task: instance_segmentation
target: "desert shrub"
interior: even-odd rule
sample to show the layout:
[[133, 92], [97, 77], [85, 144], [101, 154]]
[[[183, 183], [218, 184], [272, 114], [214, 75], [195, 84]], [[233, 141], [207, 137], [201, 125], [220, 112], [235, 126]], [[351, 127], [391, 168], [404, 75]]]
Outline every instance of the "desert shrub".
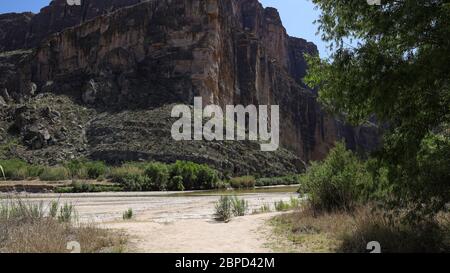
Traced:
[[55, 218], [56, 218], [58, 212], [59, 206], [59, 202], [57, 201], [51, 201], [49, 205], [49, 216], [54, 219]]
[[155, 187], [155, 186], [149, 178], [145, 175], [143, 170], [140, 170], [140, 172], [126, 173], [120, 175], [115, 178], [114, 182], [118, 183], [122, 186], [125, 191], [149, 191], [158, 190], [160, 189]]
[[270, 204], [264, 203], [260, 208], [254, 211], [255, 214], [260, 213], [264, 213], [271, 212], [271, 208]]
[[43, 172], [45, 168], [44, 166], [38, 165], [28, 165], [27, 168], [27, 174], [28, 178], [38, 178]]
[[291, 208], [298, 208], [300, 205], [300, 199], [296, 197], [292, 197], [290, 198], [290, 202], [289, 204]]
[[252, 176], [244, 176], [242, 177], [236, 177], [231, 179], [230, 182], [231, 187], [234, 188], [238, 189], [239, 188], [251, 188], [255, 187], [256, 181], [254, 177]]
[[0, 222], [11, 221], [18, 223], [28, 223], [40, 220], [45, 216], [44, 207], [42, 202], [35, 203], [31, 202], [27, 202], [21, 199], [17, 199], [13, 200], [8, 198], [6, 201], [0, 203]]
[[110, 177], [114, 183], [118, 183], [123, 186], [124, 190], [129, 191], [142, 191], [161, 190], [160, 185], [155, 183], [146, 175], [146, 171], [145, 166], [148, 166], [148, 173], [154, 178], [159, 178], [156, 176], [160, 175], [158, 167], [152, 164], [148, 165], [141, 164], [139, 166], [135, 164], [127, 163], [120, 167], [113, 168], [110, 173]]
[[58, 219], [61, 223], [66, 223], [71, 222], [73, 218], [75, 215], [75, 209], [73, 205], [68, 203], [66, 203], [60, 208], [59, 212]]
[[216, 188], [219, 181], [218, 172], [206, 165], [198, 164], [192, 162], [182, 161], [178, 161], [173, 164], [167, 164], [155, 162], [145, 163], [129, 163], [125, 164], [120, 167], [113, 168], [109, 173], [109, 177], [114, 182], [125, 186], [125, 190], [139, 191], [140, 190], [151, 191], [170, 190], [174, 191], [193, 190], [203, 190]]
[[39, 177], [40, 180], [45, 181], [57, 181], [66, 180], [70, 178], [70, 174], [67, 168], [61, 166], [57, 166], [55, 167], [45, 167]]
[[118, 183], [123, 183], [123, 181], [125, 177], [130, 175], [143, 176], [144, 174], [144, 170], [139, 168], [135, 166], [127, 165], [122, 165], [124, 166], [114, 168], [110, 171], [109, 176], [113, 182]]
[[288, 202], [281, 200], [277, 202], [274, 203], [274, 208], [275, 206], [276, 211], [285, 211], [298, 208], [300, 207], [300, 202], [299, 198], [295, 197], [291, 197], [289, 201], [290, 202]]
[[171, 178], [168, 185], [168, 190], [173, 191], [184, 191], [185, 189], [184, 185], [183, 184], [183, 177], [179, 176], [175, 176]]
[[256, 186], [261, 187], [269, 186], [288, 185], [295, 185], [300, 183], [299, 177], [301, 177], [298, 175], [292, 175], [288, 176], [279, 177], [267, 178], [258, 178], [256, 181]]
[[237, 196], [233, 196], [232, 198], [231, 196], [232, 209], [233, 215], [237, 217], [238, 216], [245, 216], [245, 215], [247, 212], [249, 207], [248, 202], [243, 199], [239, 199]]
[[151, 185], [149, 190], [167, 190], [168, 186], [169, 176], [169, 169], [167, 165], [162, 163], [149, 163], [145, 170], [145, 174], [148, 178], [150, 181]]
[[195, 187], [195, 183], [197, 178], [196, 176], [197, 170], [196, 172], [197, 165], [191, 162], [181, 161], [177, 161], [176, 163], [171, 166], [171, 171], [170, 169], [171, 177], [175, 176], [179, 176], [183, 177], [183, 185], [184, 185], [186, 189], [192, 189]]
[[213, 169], [208, 166], [203, 164], [198, 166], [197, 179], [197, 180], [196, 184], [201, 188], [199, 189], [211, 189], [216, 188], [218, 181], [219, 180], [217, 171]]
[[261, 212], [270, 212], [271, 210], [270, 205], [266, 203], [262, 205], [260, 209], [261, 209]]
[[24, 161], [17, 159], [13, 159], [9, 160], [0, 160], [0, 164], [3, 168], [5, 177], [8, 179], [15, 180], [23, 180], [28, 178], [28, 164]]
[[286, 211], [290, 209], [291, 209], [291, 207], [289, 203], [282, 200], [281, 200], [274, 203], [276, 211]]
[[84, 165], [87, 171], [88, 178], [91, 179], [96, 179], [100, 177], [100, 176], [104, 176], [107, 173], [108, 169], [108, 168], [104, 162], [100, 161], [88, 161], [90, 162], [86, 162]]
[[147, 180], [145, 176], [136, 174], [130, 174], [123, 176], [120, 183], [121, 183], [126, 191], [145, 191], [145, 185], [147, 182]]
[[230, 188], [230, 184], [226, 181], [223, 181], [221, 180], [216, 183], [216, 187], [215, 188], [219, 190], [225, 190], [229, 188]]
[[229, 222], [231, 219], [233, 215], [232, 206], [232, 198], [229, 196], [221, 196], [218, 202], [216, 203], [215, 208], [215, 213], [216, 219], [220, 221]]
[[197, 164], [192, 162], [184, 161], [178, 161], [170, 166], [170, 177], [179, 176], [183, 177], [183, 184], [186, 190], [202, 190], [215, 188], [218, 181], [218, 173], [214, 170], [208, 166], [203, 164]]
[[127, 210], [123, 213], [123, 220], [129, 220], [133, 218], [133, 211], [131, 208]]
[[370, 182], [372, 178], [362, 162], [350, 151], [346, 150], [344, 143], [337, 143], [336, 147], [330, 151], [328, 156], [322, 163], [313, 163], [304, 175], [300, 175], [300, 187], [299, 192], [308, 196], [308, 199], [314, 209], [331, 211], [336, 209], [351, 210], [365, 199], [366, 187]]
[[11, 178], [14, 180], [24, 180], [28, 179], [28, 173], [27, 168], [19, 168], [21, 169], [17, 169], [14, 173], [13, 177]]
[[100, 161], [89, 161], [82, 159], [75, 159], [68, 162], [65, 166], [69, 171], [71, 177], [81, 179], [96, 179], [107, 174], [108, 168], [104, 162]]
[[69, 171], [70, 175], [72, 178], [87, 179], [88, 177], [87, 170], [84, 166], [84, 164], [85, 160], [79, 159], [75, 159], [66, 163], [65, 166]]
[[94, 185], [82, 182], [75, 181], [71, 183], [72, 191], [70, 192], [77, 193], [84, 193], [95, 192]]

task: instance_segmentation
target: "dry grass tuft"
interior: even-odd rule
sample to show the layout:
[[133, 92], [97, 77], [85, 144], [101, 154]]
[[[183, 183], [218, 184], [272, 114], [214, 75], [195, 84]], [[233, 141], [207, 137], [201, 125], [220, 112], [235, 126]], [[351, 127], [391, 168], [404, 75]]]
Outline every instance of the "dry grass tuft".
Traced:
[[277, 234], [287, 238], [293, 245], [291, 251], [297, 252], [320, 253], [337, 252], [341, 243], [337, 236], [343, 233], [354, 225], [354, 222], [351, 215], [343, 212], [323, 213], [317, 213], [307, 206], [303, 206], [298, 210], [292, 213], [284, 214], [273, 219], [272, 223]]
[[355, 216], [355, 227], [341, 236], [342, 242], [339, 251], [344, 252], [365, 252], [368, 242], [375, 241], [379, 242], [384, 253], [437, 253], [450, 251], [450, 213], [442, 213], [433, 219], [425, 220], [412, 224], [404, 220], [404, 218], [398, 215], [388, 214], [378, 211], [365, 211]]
[[122, 252], [126, 239], [124, 235], [100, 228], [93, 224], [81, 224], [74, 220], [68, 221], [62, 221], [57, 217], [51, 216], [50, 209], [46, 209], [40, 204], [36, 204], [18, 199], [9, 199], [5, 200], [0, 200], [0, 253], [67, 253], [71, 251], [67, 249], [67, 243], [73, 241], [80, 243], [82, 253], [102, 252]]

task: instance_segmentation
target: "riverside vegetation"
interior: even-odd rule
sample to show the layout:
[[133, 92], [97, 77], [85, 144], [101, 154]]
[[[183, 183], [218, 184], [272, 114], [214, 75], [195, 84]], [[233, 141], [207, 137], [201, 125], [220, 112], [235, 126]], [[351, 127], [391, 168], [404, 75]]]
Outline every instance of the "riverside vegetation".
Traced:
[[[294, 214], [278, 218], [277, 223], [288, 226], [288, 234], [298, 243], [319, 236], [318, 242], [325, 237], [335, 239], [333, 250], [363, 252], [368, 241], [379, 241], [383, 252], [450, 252], [450, 227], [449, 220], [450, 188], [450, 92], [448, 64], [450, 60], [449, 20], [450, 16], [450, 5], [444, 1], [386, 1], [380, 9], [360, 1], [312, 0], [321, 11], [317, 24], [323, 39], [328, 42], [332, 53], [327, 59], [321, 59], [319, 55], [307, 56], [308, 68], [304, 83], [310, 87], [318, 90], [318, 98], [324, 108], [353, 125], [373, 124], [380, 128], [381, 144], [376, 150], [358, 157], [340, 145], [322, 162], [313, 164], [300, 179], [300, 192], [308, 197], [308, 206]], [[347, 40], [358, 40], [351, 46], [347, 45]], [[337, 223], [332, 227], [329, 222]]]
[[[70, 193], [116, 191], [166, 191], [205, 190], [229, 187], [239, 189], [246, 189], [261, 186], [287, 185], [298, 184], [298, 176], [294, 175], [282, 177], [266, 178], [257, 178], [250, 176], [228, 178], [207, 165], [184, 161], [178, 161], [172, 164], [168, 164], [157, 162], [129, 162], [119, 166], [108, 166], [101, 161], [73, 160], [63, 165], [57, 166], [49, 166], [33, 165], [17, 159], [10, 160], [0, 160], [0, 166], [2, 166], [4, 180], [32, 180], [37, 179], [48, 182], [67, 181], [72, 181], [70, 185], [58, 187], [55, 191], [59, 193]], [[108, 181], [113, 184], [97, 184], [85, 182], [94, 180], [98, 182]]]
[[100, 228], [93, 224], [83, 224], [79, 223], [75, 207], [71, 204], [67, 203], [61, 205], [56, 200], [45, 206], [42, 202], [36, 203], [14, 197], [8, 197], [5, 199], [0, 199], [0, 253], [67, 253], [67, 243], [71, 241], [76, 241], [80, 243], [82, 252], [122, 252], [127, 239], [121, 234]]
[[299, 205], [299, 209], [292, 213], [284, 214], [273, 219], [272, 223], [277, 233], [289, 239], [292, 243], [291, 249], [284, 248], [283, 250], [314, 252], [365, 252], [367, 243], [371, 241], [377, 241], [381, 244], [383, 252], [450, 252], [450, 212], [443, 210], [436, 214], [414, 219], [410, 219], [410, 211], [406, 209], [398, 210], [387, 207], [385, 202], [393, 198], [393, 190], [389, 187], [387, 169], [378, 168], [374, 160], [361, 161], [354, 153], [346, 149], [343, 143], [338, 143], [323, 162], [312, 164], [305, 174], [301, 175], [299, 193], [306, 197], [306, 202]]
[[216, 211], [215, 216], [216, 214], [216, 219], [220, 221], [229, 222], [233, 216], [236, 217], [245, 216], [248, 211], [248, 202], [243, 199], [238, 198], [237, 196], [221, 196], [219, 200], [215, 206]]

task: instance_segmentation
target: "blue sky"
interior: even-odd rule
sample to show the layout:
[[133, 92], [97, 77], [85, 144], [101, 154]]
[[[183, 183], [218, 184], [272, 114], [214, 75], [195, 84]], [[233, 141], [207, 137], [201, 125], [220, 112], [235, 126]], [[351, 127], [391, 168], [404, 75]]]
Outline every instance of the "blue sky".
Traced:
[[[313, 42], [318, 46], [322, 56], [327, 56], [325, 43], [321, 41], [320, 36], [316, 35], [317, 26], [313, 24], [313, 21], [318, 18], [319, 12], [320, 11], [314, 10], [314, 6], [310, 0], [259, 0], [265, 7], [270, 6], [278, 9], [282, 18], [285, 27], [290, 35], [303, 38]], [[2, 2], [0, 6], [0, 13], [13, 12], [20, 12], [27, 11], [38, 12], [41, 7], [48, 5], [51, 0], [1, 0]]]

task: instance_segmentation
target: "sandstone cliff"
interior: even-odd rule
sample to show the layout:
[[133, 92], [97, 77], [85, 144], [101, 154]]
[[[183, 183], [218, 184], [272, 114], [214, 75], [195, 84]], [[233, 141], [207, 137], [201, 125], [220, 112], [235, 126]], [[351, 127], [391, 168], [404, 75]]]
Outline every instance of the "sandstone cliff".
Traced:
[[[188, 143], [179, 148], [182, 152], [170, 151], [167, 147], [174, 144], [167, 143], [164, 152], [153, 151], [157, 142], [171, 136], [166, 133], [147, 132], [158, 122], [139, 122], [139, 113], [133, 125], [126, 114], [132, 112], [151, 114], [147, 111], [157, 111], [173, 103], [192, 103], [194, 96], [202, 96], [205, 102], [219, 104], [278, 104], [281, 110], [281, 140], [284, 147], [299, 157], [278, 155], [261, 161], [265, 164], [274, 159], [287, 164], [289, 171], [301, 168], [300, 159], [304, 161], [322, 159], [337, 140], [344, 138], [351, 149], [368, 150], [376, 145], [376, 134], [373, 128], [354, 128], [345, 125], [322, 111], [316, 100], [315, 92], [305, 87], [301, 80], [307, 71], [303, 53], [318, 54], [315, 45], [302, 39], [288, 36], [277, 11], [272, 8], [265, 8], [256, 0], [154, 0], [148, 1], [126, 0], [86, 0], [81, 7], [69, 7], [62, 1], [57, 0], [36, 15], [17, 14], [0, 17], [0, 25], [8, 24], [8, 29], [29, 28], [24, 37], [18, 37], [11, 43], [5, 42], [10, 32], [6, 31], [0, 35], [1, 50], [33, 49], [28, 51], [5, 52], [0, 54], [0, 66], [5, 72], [0, 78], [0, 88], [6, 89], [9, 96], [20, 102], [47, 93], [69, 96], [72, 102], [95, 112], [92, 119], [81, 124], [85, 147], [81, 154], [95, 158], [108, 160], [155, 159], [173, 160], [177, 157], [200, 161], [221, 161], [221, 156], [233, 157], [233, 153], [251, 153], [250, 145], [240, 150], [224, 149], [206, 143], [203, 148], [214, 154], [214, 159], [201, 158], [203, 153], [194, 155]], [[143, 138], [132, 134], [141, 124], [148, 137]], [[247, 157], [241, 159], [258, 165], [258, 158], [267, 157], [258, 153], [251, 160]], [[25, 154], [30, 158], [43, 156], [35, 148]], [[239, 162], [232, 162], [231, 171], [237, 172]]]

